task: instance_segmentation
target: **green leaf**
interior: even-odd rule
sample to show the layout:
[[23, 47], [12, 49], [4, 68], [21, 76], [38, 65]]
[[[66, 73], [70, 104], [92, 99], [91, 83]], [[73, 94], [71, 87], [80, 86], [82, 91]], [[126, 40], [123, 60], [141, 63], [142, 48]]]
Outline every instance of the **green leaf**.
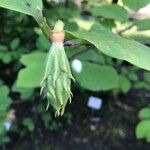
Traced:
[[105, 59], [104, 55], [100, 54], [102, 53], [97, 53], [95, 49], [88, 49], [88, 51], [85, 51], [85, 52], [81, 54], [76, 57], [74, 58], [76, 58], [83, 61], [88, 61], [97, 62], [101, 64], [107, 64], [105, 63]]
[[83, 88], [93, 91], [105, 90], [109, 90], [118, 87], [118, 76], [116, 71], [111, 67], [105, 66], [101, 66], [99, 65], [86, 62], [83, 62], [82, 64], [83, 66], [82, 71], [80, 73], [76, 73], [74, 70], [73, 73], [75, 78]]
[[149, 88], [147, 83], [142, 81], [137, 81], [139, 82], [134, 83], [134, 88], [139, 89], [143, 88], [148, 89]]
[[141, 109], [139, 113], [140, 120], [141, 119], [148, 119], [149, 118], [150, 120], [150, 107], [146, 107], [146, 108]]
[[137, 81], [138, 79], [137, 73], [135, 72], [130, 72], [129, 70], [128, 75], [129, 79], [133, 81]]
[[9, 92], [9, 88], [7, 86], [3, 85], [4, 86], [0, 86], [0, 111], [6, 111], [6, 110], [9, 106], [11, 104], [11, 100], [9, 96], [8, 97]]
[[65, 25], [65, 30], [77, 31], [76, 30], [78, 29], [78, 25], [74, 22], [67, 22]]
[[13, 93], [14, 92], [16, 92], [20, 93], [21, 97], [21, 99], [24, 99], [22, 100], [27, 99], [32, 96], [32, 95], [34, 91], [32, 88], [29, 88], [19, 87], [15, 84], [17, 83], [15, 83], [12, 88]]
[[42, 5], [42, 0], [1, 0], [0, 3], [0, 7], [6, 8], [12, 10], [20, 12], [26, 14], [30, 15], [34, 17], [36, 17], [37, 14], [39, 9], [42, 10], [43, 4]]
[[9, 48], [5, 45], [0, 44], [0, 51], [7, 51], [8, 49]]
[[140, 122], [139, 122], [137, 126], [136, 127], [136, 136], [138, 139], [145, 138], [146, 138], [146, 136], [148, 132], [150, 129], [150, 120], [144, 120]]
[[27, 127], [29, 131], [31, 131], [32, 132], [35, 128], [34, 124], [31, 118], [25, 118], [23, 121], [23, 125]]
[[34, 65], [45, 64], [45, 61], [44, 61], [46, 57], [46, 53], [40, 52], [31, 52], [33, 53], [23, 55], [20, 60], [20, 62], [26, 66], [28, 66], [31, 65], [29, 66], [36, 64]]
[[9, 52], [4, 52], [2, 58], [1, 58], [4, 63], [6, 63], [6, 64], [11, 62], [12, 58], [11, 53]]
[[3, 143], [7, 143], [11, 141], [10, 137], [6, 135], [3, 135], [3, 138], [0, 139], [0, 142]]
[[10, 44], [11, 49], [14, 50], [19, 46], [20, 40], [19, 38], [15, 38]]
[[26, 87], [33, 88], [38, 87], [40, 86], [40, 82], [42, 79], [43, 71], [42, 68], [44, 67], [39, 64], [37, 66], [37, 64], [35, 65], [31, 65], [26, 68], [21, 70], [19, 73], [19, 75], [17, 81], [17, 86], [20, 87]]
[[150, 0], [123, 0], [124, 5], [128, 6], [129, 8], [135, 10], [136, 11], [143, 7], [149, 3], [150, 3]]
[[101, 16], [105, 18], [117, 20], [122, 21], [126, 21], [128, 18], [128, 14], [126, 10], [122, 7], [116, 4], [111, 4], [113, 5], [106, 5], [99, 7], [93, 7], [91, 10], [92, 14], [95, 16]]
[[[0, 135], [4, 135], [5, 132], [4, 123], [3, 121], [5, 120], [0, 120]], [[2, 139], [1, 137], [0, 142], [1, 144]]]
[[104, 26], [100, 23], [99, 22], [95, 22], [91, 27], [90, 30], [93, 31], [97, 31], [101, 30], [99, 31], [103, 30], [107, 30], [109, 29], [104, 27], [106, 26]]
[[41, 117], [44, 122], [45, 127], [48, 128], [49, 128], [50, 124], [50, 122], [52, 119], [51, 114], [47, 113], [44, 113], [44, 115], [43, 113]]
[[[7, 116], [7, 112], [5, 111], [0, 111], [0, 135], [1, 135], [5, 132], [4, 121], [5, 121]], [[0, 140], [1, 142], [1, 138]]]
[[39, 87], [40, 85], [40, 83], [42, 79], [44, 71], [44, 67], [46, 55], [47, 54], [43, 53], [37, 52], [39, 53], [33, 53], [25, 55], [23, 55], [20, 61], [27, 67], [25, 68], [20, 70], [19, 73], [17, 80], [17, 83], [16, 83], [18, 87], [32, 88]]
[[146, 136], [146, 141], [150, 143], [150, 130], [148, 130]]
[[148, 70], [150, 70], [150, 48], [137, 42], [133, 40], [126, 39], [120, 36], [108, 31], [104, 30], [96, 30], [98, 31], [93, 30], [88, 32], [84, 31], [68, 32], [77, 38], [84, 40], [92, 44], [98, 49], [105, 54], [114, 58], [125, 60], [141, 68]]
[[125, 76], [121, 75], [119, 77], [119, 83], [121, 90], [125, 93], [126, 93], [130, 90], [131, 86], [131, 83]]
[[144, 72], [144, 80], [147, 80], [145, 81], [150, 83], [150, 72]]
[[36, 43], [36, 47], [40, 50], [45, 50], [49, 49], [50, 45], [50, 43], [48, 39], [42, 34], [41, 33], [37, 39]]
[[141, 30], [149, 30], [150, 28], [150, 19], [143, 19], [141, 20], [137, 20], [134, 22], [136, 26], [137, 25]]

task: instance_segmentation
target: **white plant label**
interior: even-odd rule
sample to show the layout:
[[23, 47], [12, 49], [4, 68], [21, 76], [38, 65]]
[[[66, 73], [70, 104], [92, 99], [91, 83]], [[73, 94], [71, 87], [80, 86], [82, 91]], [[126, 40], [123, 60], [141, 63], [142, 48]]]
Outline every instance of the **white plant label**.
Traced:
[[99, 110], [100, 108], [101, 110], [102, 104], [102, 99], [98, 98], [99, 97], [90, 96], [88, 100], [88, 105], [87, 103], [88, 107], [89, 107], [93, 109]]
[[7, 132], [8, 131], [9, 131], [12, 125], [12, 122], [8, 120], [4, 122], [4, 126]]

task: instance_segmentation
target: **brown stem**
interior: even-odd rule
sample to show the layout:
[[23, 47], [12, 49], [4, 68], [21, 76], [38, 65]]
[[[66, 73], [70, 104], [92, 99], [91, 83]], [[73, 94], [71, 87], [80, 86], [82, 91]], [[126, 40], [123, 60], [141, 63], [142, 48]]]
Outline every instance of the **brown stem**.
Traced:
[[130, 29], [135, 25], [133, 24], [131, 25], [126, 28], [117, 32], [119, 33], [117, 34], [121, 35], [126, 31]]

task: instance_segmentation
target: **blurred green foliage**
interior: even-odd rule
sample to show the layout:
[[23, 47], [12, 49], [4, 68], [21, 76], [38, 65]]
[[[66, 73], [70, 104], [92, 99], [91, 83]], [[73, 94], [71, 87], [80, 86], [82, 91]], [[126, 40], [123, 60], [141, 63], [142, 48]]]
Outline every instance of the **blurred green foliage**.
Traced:
[[142, 120], [137, 124], [136, 129], [136, 137], [139, 139], [145, 138], [147, 142], [150, 142], [150, 108], [148, 107], [144, 107], [146, 108], [141, 109], [139, 113], [139, 118]]
[[[148, 0], [131, 0], [123, 0], [121, 4], [113, 4], [110, 0], [106, 1], [96, 0], [91, 1], [89, 0], [84, 0], [79, 9], [72, 1], [62, 4], [44, 1], [44, 13], [50, 26], [53, 26], [56, 20], [61, 19], [65, 22], [65, 29], [67, 32], [65, 46], [70, 63], [75, 59], [80, 60], [83, 66], [81, 73], [77, 73], [72, 67], [72, 71], [77, 82], [77, 89], [96, 91], [111, 91], [111, 94], [118, 93], [126, 93], [132, 88], [150, 90], [150, 74], [147, 70], [142, 72], [142, 78], [138, 75], [141, 74], [141, 70], [135, 66], [130, 65], [127, 61], [140, 67], [150, 70], [150, 62], [149, 64], [150, 53], [149, 48], [137, 42], [130, 40], [133, 39], [148, 45], [150, 44], [150, 38], [147, 34], [150, 29], [149, 23], [150, 19], [138, 20], [129, 18], [129, 13], [127, 9], [138, 10], [149, 2]], [[41, 98], [39, 94], [39, 87], [43, 74], [43, 70], [47, 52], [51, 44], [42, 33], [35, 21], [30, 17], [20, 13], [0, 8], [0, 13], [0, 70], [1, 68], [0, 77], [1, 81], [0, 86], [0, 143], [4, 143], [9, 141], [8, 132], [15, 132], [22, 136], [26, 133], [30, 132], [31, 134], [36, 128], [36, 117], [42, 122], [47, 130], [56, 130], [62, 126], [62, 124], [53, 118], [53, 109], [49, 112], [45, 111], [46, 103], [41, 103]], [[150, 134], [145, 134], [150, 132], [149, 109], [148, 107], [140, 112], [141, 121], [138, 125], [136, 131], [137, 138], [145, 138], [150, 142]], [[29, 103], [30, 106], [25, 115], [17, 116], [17, 121], [13, 122], [12, 128], [8, 131], [4, 128], [4, 123], [7, 118], [8, 111], [13, 108], [20, 112], [24, 105]], [[13, 7], [14, 10], [36, 17], [36, 10], [25, 7], [19, 7], [15, 5], [6, 4], [2, 7]], [[72, 121], [71, 112], [64, 115], [65, 120], [70, 125]], [[127, 38], [123, 38], [115, 34], [119, 34]], [[72, 43], [68, 47], [66, 42]], [[40, 3], [39, 7], [42, 8], [42, 4]], [[4, 3], [1, 1], [0, 5]], [[118, 58], [119, 60], [113, 59]]]

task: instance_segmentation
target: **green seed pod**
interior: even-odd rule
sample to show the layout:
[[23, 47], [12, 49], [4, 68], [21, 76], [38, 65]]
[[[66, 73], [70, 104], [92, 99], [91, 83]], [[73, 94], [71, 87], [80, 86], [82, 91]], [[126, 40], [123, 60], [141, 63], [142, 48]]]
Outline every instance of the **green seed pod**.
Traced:
[[41, 94], [43, 94], [43, 96], [47, 98], [48, 103], [47, 106], [47, 110], [50, 104], [51, 105], [55, 108], [56, 111], [55, 116], [63, 115], [65, 108], [66, 105], [69, 99], [71, 100], [72, 93], [71, 92], [71, 79], [75, 80], [74, 79], [71, 73], [70, 67], [64, 48], [63, 43], [64, 39], [63, 24], [60, 20], [56, 24], [52, 37], [52, 45], [50, 49], [47, 57], [46, 62], [45, 70], [43, 79], [41, 82]]

